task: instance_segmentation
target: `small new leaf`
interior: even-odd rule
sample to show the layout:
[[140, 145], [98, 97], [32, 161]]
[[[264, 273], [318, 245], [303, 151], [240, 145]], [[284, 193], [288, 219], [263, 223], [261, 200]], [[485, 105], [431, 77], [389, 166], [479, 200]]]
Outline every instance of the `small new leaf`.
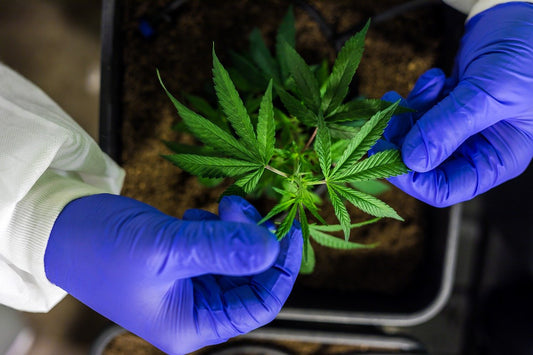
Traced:
[[276, 235], [278, 239], [279, 240], [280, 240], [287, 235], [287, 234], [290, 230], [292, 226], [297, 213], [298, 208], [298, 204], [293, 204], [288, 213], [282, 221], [278, 228], [277, 227]]
[[302, 256], [302, 260], [300, 268], [300, 274], [311, 274], [314, 270], [316, 264], [316, 260], [314, 251], [312, 246], [310, 242], [310, 238], [306, 239], [308, 240], [304, 240], [304, 248]]
[[309, 242], [309, 226], [307, 218], [305, 211], [305, 209], [302, 203], [298, 203], [298, 214], [302, 232], [302, 236], [304, 241], [303, 252], [304, 258], [306, 258], [308, 254], [308, 252], [307, 248], [310, 247]]
[[293, 197], [292, 199], [288, 199], [281, 202], [272, 208], [273, 209], [259, 221], [258, 224], [261, 224], [279, 214], [287, 210], [293, 205], [295, 204], [295, 200]]

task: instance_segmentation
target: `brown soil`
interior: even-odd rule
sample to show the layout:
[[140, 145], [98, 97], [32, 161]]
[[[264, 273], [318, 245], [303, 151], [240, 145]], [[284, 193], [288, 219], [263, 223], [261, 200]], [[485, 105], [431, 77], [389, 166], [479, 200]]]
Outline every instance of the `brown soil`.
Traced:
[[130, 333], [126, 333], [115, 338], [108, 344], [103, 353], [103, 355], [161, 355], [166, 354], [159, 350], [144, 340]]

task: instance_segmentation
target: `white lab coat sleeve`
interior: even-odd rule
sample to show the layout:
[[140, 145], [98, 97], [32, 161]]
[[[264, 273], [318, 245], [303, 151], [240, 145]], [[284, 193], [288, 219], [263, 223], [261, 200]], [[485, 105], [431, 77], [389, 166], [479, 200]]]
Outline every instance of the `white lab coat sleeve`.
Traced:
[[0, 295], [0, 303], [19, 310], [35, 312], [46, 312], [65, 296], [65, 292], [47, 280], [44, 269], [44, 255], [48, 239], [55, 220], [65, 205], [77, 198], [98, 193], [119, 193], [124, 179], [124, 171], [102, 152], [94, 140], [46, 95], [34, 85], [0, 62]]
[[[443, 0], [444, 2], [458, 10], [468, 15], [467, 21], [474, 16], [494, 6], [505, 3], [511, 2], [515, 2], [518, 0]], [[533, 3], [533, 0], [522, 0], [522, 2], [526, 2]]]

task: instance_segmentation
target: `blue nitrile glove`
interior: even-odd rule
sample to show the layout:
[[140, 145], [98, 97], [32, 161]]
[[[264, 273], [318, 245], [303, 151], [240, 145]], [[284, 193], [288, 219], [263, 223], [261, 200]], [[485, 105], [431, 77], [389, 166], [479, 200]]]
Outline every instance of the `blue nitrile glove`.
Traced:
[[114, 195], [102, 194], [80, 198], [69, 203], [60, 214], [54, 225], [45, 253], [45, 269], [48, 279], [96, 311], [143, 338], [162, 350], [172, 354], [186, 353], [204, 346], [222, 342], [233, 336], [248, 332], [271, 321], [277, 314], [290, 293], [300, 267], [302, 247], [301, 231], [297, 225], [280, 243], [266, 228], [255, 224], [262, 218], [254, 207], [240, 197], [224, 197], [219, 204], [219, 216], [200, 210], [188, 210], [182, 221], [166, 215], [152, 207], [132, 199]]
[[[404, 103], [419, 111], [413, 114], [405, 114], [394, 117], [386, 132], [386, 140], [401, 148], [403, 160], [412, 172], [389, 180], [401, 189], [419, 199], [435, 206], [442, 207], [470, 199], [524, 172], [533, 157], [533, 4], [514, 2], [494, 7], [479, 14], [468, 21], [456, 61], [453, 76], [447, 79], [440, 70], [432, 69], [421, 77]], [[400, 96], [392, 91], [384, 96], [385, 100], [396, 101]], [[380, 142], [373, 151], [384, 149], [388, 143]]]

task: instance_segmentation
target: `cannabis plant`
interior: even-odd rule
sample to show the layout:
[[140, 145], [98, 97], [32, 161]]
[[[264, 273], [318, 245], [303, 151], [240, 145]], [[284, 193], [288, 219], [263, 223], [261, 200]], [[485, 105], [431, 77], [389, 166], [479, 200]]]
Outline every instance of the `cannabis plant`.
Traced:
[[[273, 194], [277, 196], [278, 202], [260, 223], [279, 216], [276, 233], [281, 240], [288, 232], [296, 218], [300, 221], [304, 242], [303, 272], [313, 271], [314, 255], [310, 239], [321, 245], [341, 249], [373, 247], [349, 241], [351, 230], [385, 217], [403, 220], [392, 208], [376, 197], [358, 189], [365, 182], [406, 173], [407, 169], [397, 149], [384, 150], [368, 157], [368, 151], [381, 137], [392, 115], [402, 111], [398, 104], [379, 100], [358, 98], [347, 100], [350, 85], [362, 56], [365, 37], [369, 24], [345, 43], [330, 70], [326, 62], [313, 66], [308, 65], [295, 49], [294, 17], [290, 9], [278, 29], [274, 56], [270, 53], [258, 30], [252, 31], [250, 51], [244, 55], [233, 53], [234, 66], [228, 71], [224, 68], [213, 49], [213, 77], [218, 107], [213, 107], [203, 97], [187, 96], [197, 113], [179, 101], [161, 84], [180, 115], [187, 130], [204, 145], [190, 146], [174, 143], [167, 144], [175, 153], [164, 157], [185, 171], [204, 179], [233, 178], [234, 182], [224, 194], [254, 195]], [[339, 224], [328, 226], [319, 210], [324, 202], [321, 191], [326, 191]], [[363, 222], [353, 223], [346, 207], [346, 202], [375, 217]], [[343, 232], [344, 239], [333, 236], [333, 232]]]

